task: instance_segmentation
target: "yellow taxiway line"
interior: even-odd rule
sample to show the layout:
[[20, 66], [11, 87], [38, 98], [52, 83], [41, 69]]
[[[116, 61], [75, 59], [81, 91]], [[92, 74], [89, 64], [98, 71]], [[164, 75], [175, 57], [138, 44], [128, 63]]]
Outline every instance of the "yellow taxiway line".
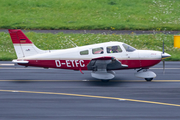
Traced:
[[[22, 82], [20, 81], [25, 82], [78, 82], [87, 81], [91, 81], [102, 82], [99, 80], [0, 80], [0, 82], [4, 82], [15, 81]], [[148, 81], [142, 80], [110, 80], [110, 82], [146, 82]], [[180, 82], [180, 80], [153, 80], [150, 82]]]
[[129, 99], [123, 98], [112, 97], [100, 96], [88, 95], [78, 94], [64, 93], [48, 92], [44, 92], [32, 91], [28, 91], [12, 90], [0, 90], [0, 92], [14, 92], [18, 93], [16, 92], [25, 93], [30, 93], [39, 94], [43, 94], [58, 95], [63, 95], [70, 96], [83, 97], [94, 98], [109, 99], [113, 100], [128, 101], [135, 102], [146, 103], [155, 104], [162, 105], [173, 106], [180, 107], [180, 105], [178, 104], [165, 103], [161, 102], [148, 101], [144, 100]]

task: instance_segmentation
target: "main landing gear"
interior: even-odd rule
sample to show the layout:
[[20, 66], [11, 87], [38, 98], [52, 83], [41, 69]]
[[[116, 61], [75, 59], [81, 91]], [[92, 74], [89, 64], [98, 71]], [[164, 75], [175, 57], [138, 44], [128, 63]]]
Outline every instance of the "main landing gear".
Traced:
[[154, 80], [152, 79], [156, 77], [156, 74], [152, 71], [147, 70], [149, 69], [144, 69], [142, 68], [138, 70], [136, 74], [135, 72], [135, 76], [140, 78], [144, 78], [147, 82], [148, 80], [148, 82]]
[[110, 82], [108, 81], [110, 80], [101, 80], [101, 82], [106, 83]]

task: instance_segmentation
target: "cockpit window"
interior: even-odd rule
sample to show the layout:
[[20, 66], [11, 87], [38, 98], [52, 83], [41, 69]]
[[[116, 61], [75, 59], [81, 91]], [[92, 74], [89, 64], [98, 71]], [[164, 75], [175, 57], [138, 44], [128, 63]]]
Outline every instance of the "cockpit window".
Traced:
[[89, 53], [89, 51], [87, 50], [83, 50], [85, 51], [80, 51], [80, 55], [88, 55]]
[[107, 49], [107, 53], [118, 53], [122, 52], [122, 50], [119, 45], [114, 45], [116, 46], [109, 46], [105, 49]]
[[103, 47], [100, 47], [92, 49], [92, 53], [95, 54], [103, 54], [104, 52]]
[[127, 52], [132, 52], [136, 50], [136, 49], [130, 46], [131, 45], [123, 44], [123, 46]]

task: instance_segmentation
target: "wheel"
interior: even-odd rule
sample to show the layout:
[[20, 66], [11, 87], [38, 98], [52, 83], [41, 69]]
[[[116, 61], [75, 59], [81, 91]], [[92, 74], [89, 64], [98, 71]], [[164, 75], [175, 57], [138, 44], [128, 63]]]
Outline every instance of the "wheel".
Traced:
[[152, 78], [145, 78], [146, 81], [152, 81], [154, 79]]
[[105, 83], [109, 82], [109, 80], [100, 80]]

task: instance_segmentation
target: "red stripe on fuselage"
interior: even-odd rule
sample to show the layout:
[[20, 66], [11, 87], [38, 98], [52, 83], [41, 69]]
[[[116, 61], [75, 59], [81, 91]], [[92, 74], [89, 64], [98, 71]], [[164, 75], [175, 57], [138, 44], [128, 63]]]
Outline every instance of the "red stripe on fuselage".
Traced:
[[129, 66], [127, 67], [129, 68], [123, 68], [125, 69], [129, 69], [144, 68], [148, 68], [157, 64], [162, 60], [120, 60], [121, 63]]
[[142, 68], [146, 68], [151, 67], [159, 63], [160, 62], [162, 61], [160, 60], [140, 60], [141, 69]]
[[[87, 66], [91, 60], [26, 60], [30, 62], [27, 64], [21, 64], [19, 65], [28, 66], [34, 66], [38, 67], [51, 68], [66, 69], [79, 70], [79, 69], [83, 70], [87, 70]], [[128, 67], [123, 69], [129, 69], [144, 68], [148, 68], [157, 64], [162, 60], [120, 60], [121, 63], [127, 65], [128, 65]]]

